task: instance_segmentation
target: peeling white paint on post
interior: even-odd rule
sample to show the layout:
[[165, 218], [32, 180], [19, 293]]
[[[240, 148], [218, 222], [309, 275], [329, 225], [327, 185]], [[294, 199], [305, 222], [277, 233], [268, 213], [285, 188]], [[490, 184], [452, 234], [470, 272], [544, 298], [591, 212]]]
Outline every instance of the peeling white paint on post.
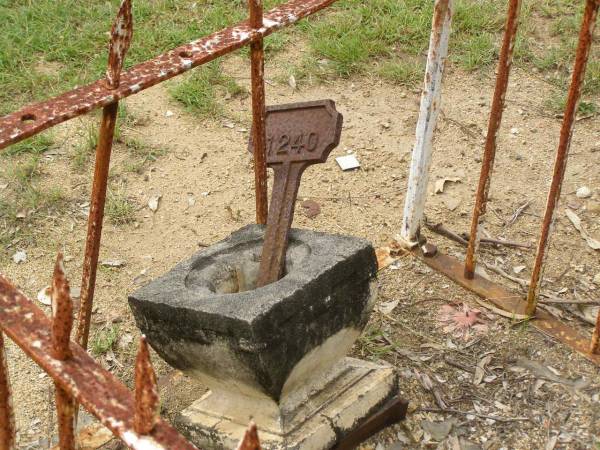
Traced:
[[412, 245], [416, 243], [426, 201], [429, 172], [431, 161], [433, 134], [436, 127], [440, 106], [443, 73], [448, 51], [448, 46], [453, 8], [452, 4], [453, 0], [436, 0], [434, 7], [431, 36], [427, 59], [423, 91], [421, 96], [420, 111], [416, 129], [416, 140], [413, 150], [401, 232], [400, 237], [405, 241]]

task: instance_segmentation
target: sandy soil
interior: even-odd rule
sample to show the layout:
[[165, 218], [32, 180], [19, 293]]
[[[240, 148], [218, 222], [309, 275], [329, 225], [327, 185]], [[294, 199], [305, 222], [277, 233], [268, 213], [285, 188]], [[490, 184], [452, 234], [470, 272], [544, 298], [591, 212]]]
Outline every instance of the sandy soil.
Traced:
[[[411, 413], [404, 424], [392, 427], [365, 444], [365, 448], [485, 448], [493, 449], [564, 448], [591, 448], [600, 438], [600, 370], [575, 353], [525, 325], [482, 311], [488, 330], [466, 341], [446, 333], [437, 319], [440, 306], [453, 302], [478, 307], [473, 296], [408, 256], [380, 273], [381, 304], [399, 301], [393, 311], [375, 312], [363, 339], [355, 346], [354, 355], [371, 359], [383, 358], [396, 366]], [[115, 350], [99, 359], [130, 386], [137, 331], [127, 305], [128, 292], [166, 271], [202, 246], [216, 242], [254, 219], [253, 175], [247, 146], [250, 103], [249, 98], [226, 100], [226, 117], [220, 120], [202, 120], [183, 111], [168, 95], [164, 87], [157, 86], [127, 101], [127, 106], [143, 124], [124, 129], [124, 133], [167, 152], [140, 175], [127, 173], [120, 168], [127, 155], [121, 145], [115, 147], [110, 189], [124, 191], [139, 206], [134, 224], [122, 226], [106, 224], [100, 259], [124, 260], [124, 268], [99, 268], [92, 332], [116, 324], [121, 338]], [[313, 219], [306, 218], [298, 206], [294, 226], [366, 237], [376, 246], [387, 244], [399, 230], [418, 107], [419, 92], [366, 77], [315, 85], [299, 83], [298, 90], [274, 81], [283, 67], [277, 61], [268, 67], [267, 102], [271, 104], [331, 98], [345, 117], [342, 140], [325, 165], [310, 167], [303, 177], [299, 199], [313, 199], [321, 205], [321, 213]], [[485, 226], [490, 235], [532, 244], [531, 249], [484, 249], [481, 259], [523, 279], [529, 276], [561, 121], [544, 109], [543, 102], [552, 88], [538, 77], [516, 70], [511, 80], [492, 186], [492, 198]], [[430, 184], [443, 177], [459, 177], [461, 182], [447, 183], [444, 193], [429, 196], [426, 216], [459, 232], [468, 228], [494, 79], [469, 75], [451, 69], [446, 79]], [[566, 298], [598, 298], [598, 288], [591, 280], [600, 272], [600, 255], [589, 248], [565, 216], [565, 207], [573, 208], [591, 234], [600, 238], [600, 121], [595, 117], [578, 121], [549, 255], [544, 288]], [[90, 173], [74, 174], [68, 162], [81, 123], [61, 127], [62, 143], [43, 163], [46, 182], [62, 183], [74, 202], [68, 215], [51, 218], [40, 232], [37, 247], [26, 248], [28, 260], [18, 265], [11, 263], [2, 270], [32, 297], [48, 282], [57, 247], [66, 252], [68, 274], [74, 286], [79, 286], [85, 235], [86, 208], [90, 189]], [[8, 349], [21, 446], [41, 449], [53, 421], [49, 412], [50, 380], [11, 344]], [[518, 365], [518, 357], [552, 367], [561, 378], [573, 381], [583, 376], [588, 382], [576, 385], [546, 381]], [[427, 374], [449, 409], [463, 412], [443, 413], [423, 411], [440, 407], [418, 379]], [[428, 421], [455, 420], [442, 445], [433, 443]], [[342, 173], [333, 158], [353, 151], [361, 162], [361, 170]], [[227, 61], [227, 71], [248, 86], [248, 64], [235, 56]], [[434, 234], [430, 239], [445, 253], [461, 256], [465, 250]], [[490, 356], [482, 383], [472, 384], [474, 368], [486, 356]], [[592, 328], [567, 311], [563, 318], [587, 334]], [[506, 224], [516, 209], [529, 200], [529, 208], [511, 225]], [[146, 207], [149, 197], [161, 194], [159, 209], [155, 214]], [[578, 199], [573, 193], [581, 186], [592, 188], [592, 198]], [[169, 369], [154, 355], [159, 375]], [[181, 405], [196, 398], [185, 397], [165, 403]], [[389, 341], [398, 342], [400, 350], [390, 349]], [[517, 276], [512, 267], [526, 266]], [[508, 279], [498, 280], [514, 288]]]

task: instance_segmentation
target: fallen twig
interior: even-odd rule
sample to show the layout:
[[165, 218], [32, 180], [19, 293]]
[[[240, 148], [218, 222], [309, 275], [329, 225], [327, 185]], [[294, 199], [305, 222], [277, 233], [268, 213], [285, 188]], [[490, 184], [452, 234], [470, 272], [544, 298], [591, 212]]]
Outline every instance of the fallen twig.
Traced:
[[474, 373], [475, 369], [472, 367], [467, 366], [446, 356], [445, 355], [444, 360], [448, 365], [449, 365], [469, 373]]
[[532, 420], [527, 417], [505, 417], [489, 415], [482, 414], [475, 412], [470, 412], [447, 408], [435, 408], [421, 407], [418, 411], [431, 412], [444, 413], [453, 414], [470, 415], [475, 416], [481, 418], [494, 420], [498, 422], [528, 421]]
[[518, 207], [509, 220], [507, 224], [509, 226], [516, 222], [516, 221], [523, 212], [529, 207], [530, 203], [530, 201], [528, 201], [519, 207]]
[[504, 271], [503, 269], [496, 265], [492, 265], [484, 263], [485, 267], [494, 272], [512, 281], [517, 284], [526, 289], [529, 285], [529, 281], [518, 277], [513, 276]]
[[[445, 237], [466, 247], [468, 244], [469, 235], [467, 233], [464, 237], [447, 228], [441, 223], [434, 224], [430, 223], [425, 220], [424, 223], [425, 227], [435, 233]], [[518, 248], [530, 248], [530, 244], [528, 244], [487, 237], [482, 237], [479, 241], [481, 245], [499, 245]]]
[[424, 219], [424, 224], [426, 228], [438, 234], [456, 242], [466, 247], [468, 245], [468, 241], [463, 238], [459, 235], [455, 233], [447, 228], [441, 223], [433, 224]]

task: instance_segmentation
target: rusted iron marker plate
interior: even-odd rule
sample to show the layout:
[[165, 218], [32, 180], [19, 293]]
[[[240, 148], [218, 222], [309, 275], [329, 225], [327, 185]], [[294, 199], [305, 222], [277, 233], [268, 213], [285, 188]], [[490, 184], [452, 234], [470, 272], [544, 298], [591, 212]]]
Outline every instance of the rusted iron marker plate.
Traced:
[[31, 136], [52, 126], [115, 102], [219, 57], [269, 35], [281, 28], [292, 24], [334, 3], [337, 0], [293, 0], [273, 8], [264, 15], [264, 25], [259, 29], [255, 30], [245, 21], [179, 47], [140, 64], [121, 74], [119, 87], [113, 90], [109, 87], [104, 79], [62, 94], [54, 98], [38, 103], [29, 105], [16, 112], [0, 118], [0, 149]]
[[[526, 310], [527, 304], [522, 295], [513, 292], [506, 288], [475, 273], [473, 279], [465, 278], [463, 263], [457, 259], [443, 254], [438, 251], [434, 257], [424, 257], [420, 249], [416, 248], [411, 252], [430, 267], [437, 271], [500, 308], [511, 313], [524, 314]], [[538, 308], [535, 313], [535, 317], [529, 322], [541, 332], [550, 336], [567, 345], [595, 364], [600, 366], [600, 354], [590, 354], [589, 349], [589, 339], [581, 335], [574, 329], [559, 321], [543, 310]]]
[[[302, 174], [309, 165], [325, 162], [331, 151], [339, 144], [343, 119], [342, 115], [336, 111], [333, 100], [322, 100], [309, 102], [281, 105], [267, 107], [266, 120], [266, 141], [267, 165], [274, 170], [274, 179], [273, 190], [261, 260], [257, 285], [262, 286], [278, 280], [283, 275], [289, 230], [293, 221], [294, 207]], [[249, 151], [253, 151], [251, 142]]]
[[12, 285], [10, 281], [0, 274], [0, 328], [63, 389], [68, 392], [106, 427], [133, 449], [165, 449], [192, 450], [196, 448], [186, 440], [173, 428], [160, 418], [151, 433], [143, 436], [135, 432], [133, 428], [135, 404], [133, 396], [126, 386], [112, 374], [100, 366], [78, 345], [71, 341], [70, 346], [73, 356], [65, 361], [52, 358], [51, 320], [21, 292]]

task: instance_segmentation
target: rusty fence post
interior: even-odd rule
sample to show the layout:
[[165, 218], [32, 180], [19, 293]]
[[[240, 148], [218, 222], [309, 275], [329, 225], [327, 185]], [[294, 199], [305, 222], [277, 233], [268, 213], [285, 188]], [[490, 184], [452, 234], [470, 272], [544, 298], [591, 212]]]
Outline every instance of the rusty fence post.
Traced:
[[416, 127], [416, 139], [412, 154], [408, 185], [403, 216], [403, 222], [400, 234], [401, 239], [412, 245], [417, 241], [426, 200], [430, 166], [431, 162], [433, 134], [436, 127], [440, 106], [443, 74], [448, 51], [448, 46], [453, 8], [452, 4], [453, 0], [435, 0], [432, 28], [426, 66], [423, 91], [421, 97], [419, 118]]
[[470, 236], [466, 254], [464, 276], [469, 279], [473, 279], [474, 275], [479, 240], [478, 229], [480, 221], [485, 213], [489, 190], [491, 174], [493, 170], [497, 141], [497, 136], [502, 118], [513, 55], [516, 39], [521, 0], [509, 0], [503, 40], [498, 65], [495, 89], [491, 106], [483, 158], [472, 218]]
[[548, 195], [542, 226], [528, 292], [526, 314], [531, 316], [535, 313], [542, 274], [544, 260], [547, 249], [556, 207], [559, 201], [564, 177], [573, 130], [585, 75], [585, 71], [593, 38], [593, 33], [599, 6], [597, 0], [587, 0], [581, 26], [572, 77], [565, 108], [555, 160], [552, 180]]
[[[59, 253], [56, 260], [52, 281], [52, 313], [51, 334], [53, 357], [61, 362], [73, 357], [70, 347], [70, 338], [73, 322], [73, 311], [69, 285], [64, 272], [63, 255]], [[75, 450], [74, 420], [75, 412], [75, 403], [71, 396], [55, 380], [55, 396], [59, 437], [59, 445], [62, 450]]]
[[[266, 150], [266, 136], [265, 119], [266, 115], [264, 75], [264, 52], [263, 41], [262, 37], [253, 41], [250, 46], [251, 52], [251, 73], [252, 95], [252, 135], [254, 154], [254, 162], [256, 209], [256, 222], [260, 224], [266, 224], [268, 213]], [[250, 25], [254, 30], [263, 27], [263, 9], [262, 0], [249, 0], [249, 19]]]
[[[102, 120], [99, 133], [91, 198], [82, 278], [80, 307], [78, 318], [76, 341], [85, 349], [87, 348], [96, 278], [103, 221], [111, 153], [118, 110], [118, 102], [114, 102], [103, 109]], [[118, 88], [120, 81], [120, 76], [125, 56], [131, 42], [133, 30], [131, 0], [123, 0], [111, 32], [111, 40], [109, 46], [109, 61], [106, 76], [106, 83], [112, 89]]]
[[0, 328], [0, 450], [12, 450], [16, 448], [15, 435], [15, 427], [14, 416], [11, 399], [10, 388], [6, 355], [3, 333]]

